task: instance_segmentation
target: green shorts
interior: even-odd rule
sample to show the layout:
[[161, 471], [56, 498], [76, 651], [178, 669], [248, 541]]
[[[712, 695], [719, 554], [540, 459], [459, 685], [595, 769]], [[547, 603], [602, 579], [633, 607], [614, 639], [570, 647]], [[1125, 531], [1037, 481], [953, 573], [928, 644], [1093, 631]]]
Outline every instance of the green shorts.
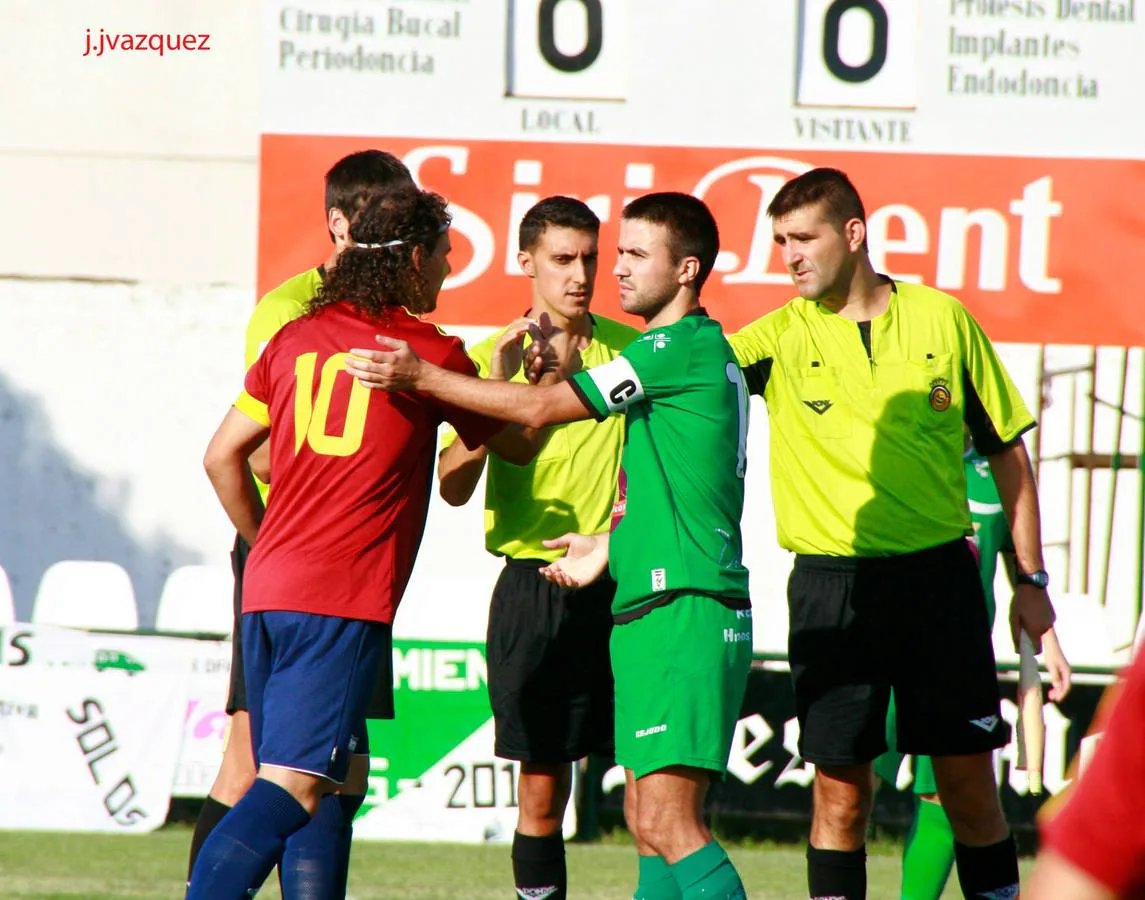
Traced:
[[639, 778], [669, 766], [690, 766], [725, 774], [734, 731], [741, 709], [753, 652], [751, 610], [732, 610], [708, 596], [682, 595], [638, 619], [613, 627], [610, 648], [615, 685], [616, 761]]
[[[897, 750], [897, 720], [893, 694], [892, 692], [888, 710], [886, 729], [886, 741], [889, 749], [875, 760], [873, 764], [875, 774], [879, 776], [883, 782], [892, 788], [896, 787], [898, 773], [905, 756]], [[932, 795], [938, 793], [931, 758], [927, 756], [915, 756], [912, 761], [913, 765], [913, 780], [911, 786], [912, 792], [917, 795]]]

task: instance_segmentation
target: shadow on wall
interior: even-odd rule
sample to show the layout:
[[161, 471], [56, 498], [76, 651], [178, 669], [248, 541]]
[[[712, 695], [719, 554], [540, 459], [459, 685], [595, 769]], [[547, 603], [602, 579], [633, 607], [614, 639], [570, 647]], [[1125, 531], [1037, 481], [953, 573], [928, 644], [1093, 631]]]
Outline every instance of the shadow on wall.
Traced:
[[116, 562], [127, 570], [133, 582], [141, 627], [153, 627], [158, 598], [166, 578], [175, 567], [202, 562], [200, 553], [183, 547], [162, 531], [143, 539], [131, 532], [122, 513], [129, 499], [129, 486], [121, 481], [98, 477], [52, 443], [52, 427], [36, 400], [16, 390], [0, 373], [0, 562], [11, 581], [17, 619], [30, 620], [37, 588], [44, 571], [55, 562], [69, 558]]

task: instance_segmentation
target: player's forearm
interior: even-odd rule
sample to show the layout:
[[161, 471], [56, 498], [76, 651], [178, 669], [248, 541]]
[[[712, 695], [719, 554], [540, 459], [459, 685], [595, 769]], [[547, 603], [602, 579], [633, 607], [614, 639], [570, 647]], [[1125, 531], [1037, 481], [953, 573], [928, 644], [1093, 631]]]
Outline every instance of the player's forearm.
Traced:
[[253, 545], [259, 529], [264, 511], [258, 493], [245, 460], [241, 455], [210, 456], [205, 463], [207, 474], [224, 509], [236, 530], [249, 545]]
[[[501, 435], [502, 440], [512, 441], [513, 451], [512, 457], [506, 457], [508, 461], [515, 465], [522, 466], [527, 465], [533, 461], [548, 439], [551, 432], [549, 428], [532, 428], [517, 424], [510, 424]], [[500, 457], [501, 452], [496, 451]]]
[[472, 451], [468, 450], [460, 439], [457, 439], [439, 455], [438, 474], [440, 495], [450, 506], [461, 506], [469, 501], [481, 477], [488, 451], [484, 446]]
[[550, 401], [553, 388], [548, 386], [537, 386], [470, 377], [422, 362], [414, 383], [415, 389], [454, 406], [504, 421], [516, 423], [535, 430], [562, 420], [555, 417], [556, 407]]
[[270, 450], [269, 437], [249, 455], [248, 462], [253, 475], [265, 484], [269, 484], [271, 480], [270, 459]]
[[1011, 530], [1017, 567], [1022, 572], [1033, 572], [1044, 568], [1040, 520], [1040, 506], [1030, 461], [1023, 441], [1019, 442], [989, 457], [990, 465]]

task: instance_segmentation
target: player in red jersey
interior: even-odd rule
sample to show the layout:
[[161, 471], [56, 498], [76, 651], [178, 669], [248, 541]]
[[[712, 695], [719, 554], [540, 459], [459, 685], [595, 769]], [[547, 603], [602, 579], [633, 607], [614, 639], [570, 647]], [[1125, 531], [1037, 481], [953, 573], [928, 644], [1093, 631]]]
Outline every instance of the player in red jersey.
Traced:
[[1022, 894], [1029, 900], [1104, 900], [1145, 897], [1145, 781], [1145, 653], [1139, 652], [1123, 683], [1116, 685], [1117, 695], [1096, 752], [1076, 783], [1070, 786], [1064, 802], [1042, 821], [1042, 847], [1030, 883]]
[[[208, 837], [193, 868], [188, 899], [241, 900], [261, 885], [277, 861], [287, 838], [306, 824], [322, 802], [346, 776], [351, 754], [367, 752], [364, 711], [379, 670], [391, 654], [391, 624], [411, 572], [425, 523], [439, 423], [447, 419], [471, 449], [484, 443], [509, 460], [529, 458], [531, 447], [521, 431], [413, 393], [391, 395], [366, 389], [345, 372], [345, 347], [363, 344], [378, 331], [409, 342], [443, 368], [470, 375], [476, 372], [461, 343], [416, 317], [432, 310], [449, 266], [449, 218], [442, 197], [414, 189], [370, 198], [354, 218], [349, 232], [356, 246], [346, 249], [305, 316], [283, 327], [248, 372], [244, 392], [222, 422], [207, 451], [205, 466], [222, 504], [237, 530], [253, 546], [245, 573], [242, 635], [247, 692], [258, 779]], [[245, 468], [247, 456], [269, 433], [274, 488], [264, 515]], [[328, 859], [316, 859], [305, 896], [328, 896], [342, 862], [332, 850]]]
[[[391, 190], [411, 188], [415, 185], [405, 165], [392, 154], [375, 148], [354, 152], [338, 160], [325, 175], [325, 224], [333, 247], [325, 263], [292, 277], [264, 295], [253, 311], [246, 329], [244, 368], [251, 367], [267, 344], [282, 326], [303, 315], [343, 250], [350, 245], [349, 232], [350, 219], [368, 197]], [[243, 664], [241, 633], [243, 573], [250, 548], [237, 534], [231, 559], [234, 576], [234, 625], [232, 630], [230, 684], [226, 705], [228, 720], [220, 768], [196, 819], [189, 852], [188, 879], [201, 846], [212, 830], [252, 784], [257, 773], [251, 743]], [[364, 801], [368, 771], [368, 758], [355, 755], [347, 779], [338, 792], [338, 801], [325, 801], [309, 827], [291, 836], [279, 865], [283, 893], [289, 896], [297, 879], [308, 877], [311, 857], [330, 841], [351, 842], [354, 818]], [[387, 704], [391, 674], [386, 666], [381, 673], [381, 683], [366, 718], [393, 718], [392, 708]], [[249, 460], [256, 475], [262, 473], [258, 488], [264, 502], [268, 492], [269, 445], [266, 441]], [[344, 897], [344, 886], [335, 886], [333, 897]]]

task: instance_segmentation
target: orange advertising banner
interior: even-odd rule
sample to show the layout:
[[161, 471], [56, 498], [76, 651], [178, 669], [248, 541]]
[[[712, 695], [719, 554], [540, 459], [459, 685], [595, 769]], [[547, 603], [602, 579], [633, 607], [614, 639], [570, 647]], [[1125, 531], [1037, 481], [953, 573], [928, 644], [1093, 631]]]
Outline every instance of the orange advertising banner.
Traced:
[[322, 206], [324, 172], [343, 155], [374, 145], [402, 156], [421, 184], [448, 197], [454, 217], [452, 268], [435, 319], [454, 325], [499, 325], [513, 319], [528, 303], [528, 287], [516, 264], [516, 229], [522, 214], [537, 200], [556, 193], [584, 198], [603, 220], [601, 263], [593, 309], [621, 317], [610, 274], [620, 212], [626, 200], [652, 190], [690, 191], [708, 202], [720, 224], [722, 252], [705, 291], [705, 306], [731, 331], [783, 304], [795, 292], [773, 246], [766, 206], [785, 180], [812, 167], [830, 165], [847, 171], [865, 199], [872, 259], [879, 270], [904, 280], [919, 280], [957, 296], [997, 342], [1145, 346], [1145, 290], [1139, 286], [1138, 267], [1145, 263], [1145, 161], [629, 146], [542, 142], [264, 135], [262, 141], [258, 288], [260, 295], [289, 277], [322, 261], [330, 253]]

